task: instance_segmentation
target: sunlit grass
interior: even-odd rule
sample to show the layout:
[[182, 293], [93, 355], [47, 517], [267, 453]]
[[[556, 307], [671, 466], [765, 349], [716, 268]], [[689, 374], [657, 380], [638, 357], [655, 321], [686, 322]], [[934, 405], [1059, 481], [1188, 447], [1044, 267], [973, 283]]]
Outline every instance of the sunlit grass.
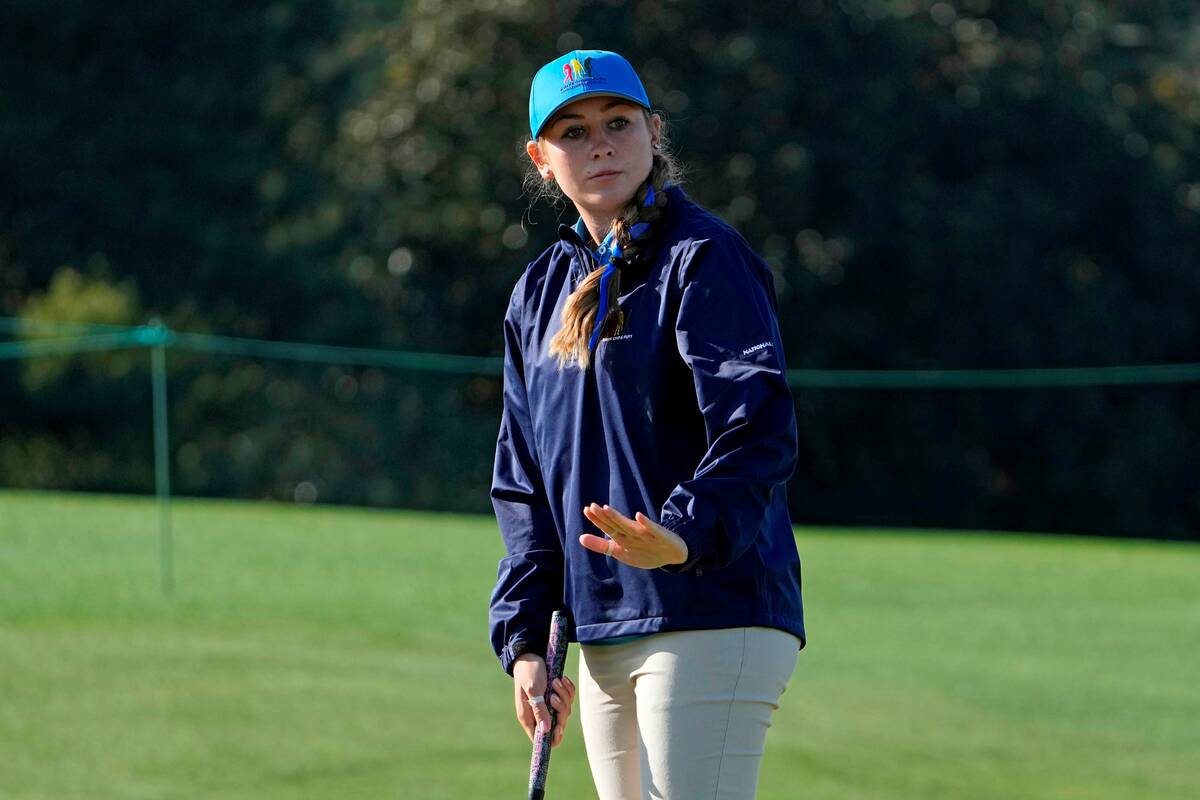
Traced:
[[[494, 521], [487, 517], [196, 501], [175, 503], [175, 597], [161, 596], [155, 504], [140, 498], [0, 492], [0, 798], [87, 798], [523, 798], [530, 747], [512, 719], [511, 682], [499, 669], [487, 642], [486, 604], [502, 549]], [[1200, 787], [1200, 548], [1194, 545], [936, 532], [798, 529], [810, 641], [774, 720], [760, 782], [759, 798], [1192, 798]], [[577, 725], [550, 770], [550, 795], [562, 798], [594, 797]], [[574, 647], [567, 671], [576, 674]]]

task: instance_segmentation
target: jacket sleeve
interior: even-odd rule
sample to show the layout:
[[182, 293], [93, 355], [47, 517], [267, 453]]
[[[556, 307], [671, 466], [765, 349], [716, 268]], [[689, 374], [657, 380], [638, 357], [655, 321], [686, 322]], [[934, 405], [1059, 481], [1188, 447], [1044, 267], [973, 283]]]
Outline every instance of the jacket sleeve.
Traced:
[[490, 495], [507, 553], [499, 562], [497, 581], [490, 600], [489, 617], [491, 642], [504, 670], [511, 675], [514, 660], [525, 651], [545, 656], [552, 612], [563, 605], [563, 554], [536, 455], [524, 376], [520, 323], [522, 280], [517, 283], [504, 323], [505, 347], [503, 406]]
[[682, 537], [690, 548], [687, 563], [662, 567], [673, 574], [699, 567], [722, 568], [737, 559], [752, 545], [761, 528], [774, 492], [782, 489], [797, 465], [797, 434], [793, 399], [789, 387], [777, 316], [777, 304], [771, 274], [743, 242], [733, 236], [701, 240], [683, 270], [683, 285], [676, 327], [677, 350], [692, 372], [697, 400], [706, 431], [707, 449], [691, 478], [679, 483], [661, 508], [660, 523]]

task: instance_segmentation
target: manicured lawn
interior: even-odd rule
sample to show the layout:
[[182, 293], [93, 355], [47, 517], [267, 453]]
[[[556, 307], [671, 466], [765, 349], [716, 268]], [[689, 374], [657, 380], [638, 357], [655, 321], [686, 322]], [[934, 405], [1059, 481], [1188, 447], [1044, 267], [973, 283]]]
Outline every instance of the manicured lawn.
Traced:
[[[182, 500], [174, 506], [176, 592], [170, 600], [160, 593], [157, 518], [152, 499], [0, 491], [0, 797], [10, 800], [365, 798], [524, 798], [530, 746], [512, 718], [511, 680], [500, 671], [487, 642], [487, 601], [503, 546], [489, 517]], [[1192, 798], [1200, 796], [1200, 545], [939, 532], [797, 529], [810, 638], [768, 739], [758, 798], [887, 798]], [[551, 768], [549, 795], [555, 798], [594, 798], [576, 719]], [[567, 671], [576, 675], [577, 650], [573, 648]]]

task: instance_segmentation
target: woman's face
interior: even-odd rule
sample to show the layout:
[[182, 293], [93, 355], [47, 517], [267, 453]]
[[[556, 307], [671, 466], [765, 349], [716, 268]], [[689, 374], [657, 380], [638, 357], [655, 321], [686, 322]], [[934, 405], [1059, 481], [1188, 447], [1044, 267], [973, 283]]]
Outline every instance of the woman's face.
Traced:
[[608, 96], [592, 96], [572, 103], [560, 110], [545, 126], [537, 142], [530, 142], [526, 149], [544, 178], [552, 177], [578, 209], [597, 216], [616, 216], [624, 209], [651, 170], [653, 159], [653, 146], [658, 139], [662, 121], [656, 116], [647, 116], [641, 107], [620, 98]]

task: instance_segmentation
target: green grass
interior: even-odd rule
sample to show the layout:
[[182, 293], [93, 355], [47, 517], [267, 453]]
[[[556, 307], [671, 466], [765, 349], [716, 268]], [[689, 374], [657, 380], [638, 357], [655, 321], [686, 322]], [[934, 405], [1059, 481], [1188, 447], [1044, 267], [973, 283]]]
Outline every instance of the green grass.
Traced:
[[[8, 800], [363, 798], [523, 798], [530, 746], [513, 719], [510, 681], [499, 669], [487, 645], [487, 601], [502, 548], [493, 520], [486, 517], [191, 501], [175, 503], [176, 595], [170, 602], [160, 595], [155, 505], [147, 499], [0, 492], [0, 796]], [[758, 798], [1194, 798], [1200, 795], [1200, 549], [1197, 545], [936, 532], [839, 530], [798, 528], [810, 640], [773, 723]], [[553, 798], [594, 798], [576, 721], [556, 753], [549, 787]], [[575, 648], [567, 669], [577, 675]]]

